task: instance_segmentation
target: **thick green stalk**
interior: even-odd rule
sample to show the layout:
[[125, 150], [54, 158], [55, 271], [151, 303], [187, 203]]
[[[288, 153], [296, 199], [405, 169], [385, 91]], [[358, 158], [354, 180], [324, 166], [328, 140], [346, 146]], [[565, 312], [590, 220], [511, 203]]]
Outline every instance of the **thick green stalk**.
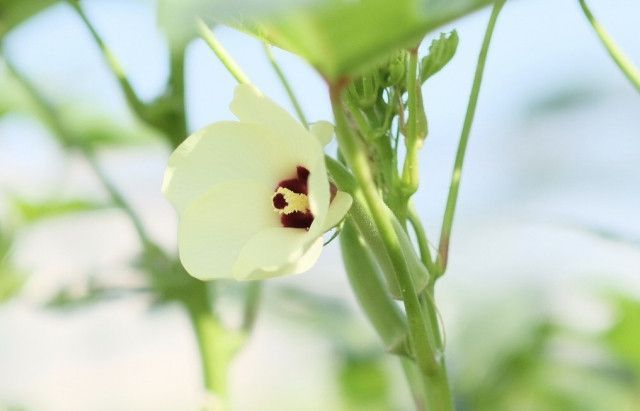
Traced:
[[209, 395], [213, 397], [211, 407], [216, 410], [225, 411], [230, 409], [228, 394], [228, 375], [230, 366], [234, 357], [243, 344], [246, 338], [246, 334], [225, 328], [217, 317], [211, 312], [210, 299], [207, 293], [206, 287], [198, 287], [193, 289], [188, 298], [184, 299], [183, 303], [187, 309], [197, 342], [201, 361], [204, 386]]
[[476, 68], [472, 87], [460, 139], [458, 146], [454, 164], [448, 196], [445, 209], [441, 231], [439, 246], [439, 252], [436, 261], [438, 267], [439, 275], [443, 274], [447, 267], [449, 247], [452, 227], [456, 208], [463, 166], [470, 133], [474, 118], [486, 61], [489, 47], [496, 22], [499, 14], [506, 0], [497, 0], [493, 7], [489, 22], [485, 33]]
[[385, 245], [390, 257], [397, 276], [406, 310], [410, 335], [410, 341], [416, 360], [417, 365], [425, 379], [426, 388], [427, 410], [440, 411], [452, 410], [452, 400], [448, 385], [443, 383], [447, 379], [441, 366], [442, 358], [442, 353], [438, 351], [433, 338], [426, 326], [427, 314], [423, 313], [402, 247], [390, 218], [388, 209], [376, 189], [366, 156], [355, 136], [351, 131], [346, 117], [341, 95], [344, 87], [339, 85], [332, 85], [330, 91], [331, 101], [335, 119], [338, 141], [343, 154], [354, 173], [359, 186], [362, 190], [368, 207]]
[[614, 61], [623, 73], [637, 90], [640, 92], [640, 72], [618, 46], [602, 25], [598, 22], [588, 7], [585, 0], [579, 0], [580, 5], [586, 17], [603, 44]]

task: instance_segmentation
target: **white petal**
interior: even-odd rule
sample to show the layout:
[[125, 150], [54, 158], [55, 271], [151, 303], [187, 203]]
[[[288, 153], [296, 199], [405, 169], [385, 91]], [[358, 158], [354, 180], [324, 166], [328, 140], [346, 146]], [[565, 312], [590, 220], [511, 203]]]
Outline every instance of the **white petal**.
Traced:
[[174, 151], [169, 160], [163, 183], [162, 191], [175, 207], [179, 214], [193, 201], [215, 185], [226, 181], [248, 179], [263, 181], [273, 187], [281, 180], [294, 176], [296, 167], [301, 161], [300, 154], [288, 147], [289, 140], [259, 125], [234, 122], [218, 122], [198, 131], [189, 137]]
[[311, 124], [310, 123], [309, 130], [318, 140], [323, 147], [329, 144], [333, 137], [334, 133], [334, 128], [332, 124], [326, 121], [319, 121]]
[[306, 163], [313, 163], [319, 155], [323, 155], [322, 146], [314, 136], [285, 110], [267, 97], [254, 87], [246, 84], [241, 84], [236, 87], [234, 98], [230, 106], [231, 111], [236, 115], [241, 122], [260, 124], [271, 129], [274, 133], [287, 140], [286, 146], [304, 157], [300, 159]]
[[352, 199], [351, 195], [345, 192], [341, 191], [337, 191], [336, 195], [329, 205], [329, 209], [324, 221], [324, 230], [326, 231], [337, 225], [344, 218], [346, 214], [349, 210], [352, 204]]
[[328, 211], [330, 199], [330, 188], [325, 163], [324, 156], [310, 169], [308, 184], [308, 190], [310, 209], [314, 216], [314, 220], [309, 230], [309, 234], [314, 237], [319, 237], [323, 232], [324, 222]]
[[322, 251], [324, 243], [324, 239], [320, 236], [309, 248], [303, 256], [296, 260], [292, 266], [286, 268], [286, 271], [292, 274], [298, 274], [306, 271], [310, 269], [317, 261]]
[[180, 258], [185, 268], [192, 276], [204, 280], [219, 278], [232, 278], [234, 265], [242, 249], [249, 240], [262, 230], [280, 225], [278, 214], [273, 211], [271, 200], [273, 188], [260, 182], [244, 181], [234, 181], [213, 187], [195, 201], [184, 212], [179, 223], [179, 248]]
[[242, 249], [233, 269], [235, 278], [239, 280], [246, 280], [264, 278], [293, 273], [293, 269], [297, 266], [299, 260], [304, 256], [311, 245], [316, 242], [316, 238], [310, 236], [305, 229], [277, 227], [265, 229], [258, 233], [249, 240]]

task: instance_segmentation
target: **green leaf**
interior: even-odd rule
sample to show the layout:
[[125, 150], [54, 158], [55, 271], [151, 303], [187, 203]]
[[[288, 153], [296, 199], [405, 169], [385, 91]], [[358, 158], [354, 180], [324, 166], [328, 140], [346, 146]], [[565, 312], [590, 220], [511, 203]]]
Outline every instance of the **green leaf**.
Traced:
[[197, 37], [196, 22], [198, 15], [209, 15], [214, 2], [207, 0], [157, 0], [157, 20], [160, 30], [165, 33], [171, 50], [178, 51], [182, 50], [190, 41]]
[[617, 297], [614, 301], [615, 308], [617, 309], [617, 319], [613, 325], [604, 337], [604, 341], [612, 352], [630, 366], [640, 375], [640, 302], [627, 297]]
[[13, 235], [7, 230], [0, 227], [0, 303], [5, 302], [17, 294], [24, 284], [26, 279], [25, 275], [14, 267], [11, 259], [11, 255], [13, 240]]
[[348, 355], [344, 358], [339, 371], [339, 382], [341, 396], [348, 410], [358, 410], [379, 411], [392, 409], [391, 402], [390, 387], [391, 379], [384, 365], [383, 359], [379, 353], [362, 356]]
[[4, 115], [10, 112], [29, 112], [34, 109], [33, 102], [25, 90], [15, 79], [4, 65], [0, 63], [0, 116]]
[[72, 105], [59, 110], [61, 117], [66, 129], [69, 130], [70, 136], [62, 140], [71, 144], [90, 149], [105, 147], [129, 145], [138, 145], [147, 144], [154, 141], [159, 141], [160, 137], [157, 132], [137, 121], [130, 125], [124, 125], [105, 114], [94, 111], [89, 111], [77, 105]]
[[26, 277], [21, 273], [16, 270], [7, 263], [0, 263], [0, 303], [5, 302], [17, 294], [25, 283]]
[[243, 13], [239, 19], [222, 18], [222, 22], [229, 23], [265, 39], [271, 43], [301, 56], [314, 66], [328, 79], [335, 80], [343, 76], [362, 74], [374, 65], [382, 63], [401, 48], [415, 47], [427, 33], [444, 24], [461, 17], [483, 6], [490, 4], [492, 0], [364, 0], [360, 1], [344, 0], [324, 0], [261, 16]]
[[108, 206], [103, 203], [100, 203], [81, 199], [59, 200], [54, 200], [34, 201], [21, 198], [13, 198], [13, 205], [20, 218], [23, 223], [31, 224], [46, 219], [59, 217], [70, 214], [99, 210]]
[[58, 0], [0, 0], [0, 40], [11, 30], [29, 18], [58, 2]]
[[458, 45], [459, 39], [456, 31], [455, 30], [448, 34], [442, 33], [438, 39], [433, 40], [429, 48], [429, 54], [422, 59], [420, 65], [420, 80], [423, 83], [430, 77], [442, 69], [454, 56]]

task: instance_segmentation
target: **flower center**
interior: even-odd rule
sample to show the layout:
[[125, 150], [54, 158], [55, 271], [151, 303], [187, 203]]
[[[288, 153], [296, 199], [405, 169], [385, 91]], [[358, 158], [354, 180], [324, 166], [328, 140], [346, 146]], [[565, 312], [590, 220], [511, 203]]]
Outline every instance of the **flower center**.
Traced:
[[307, 195], [294, 192], [288, 188], [278, 187], [272, 198], [275, 207], [274, 211], [276, 211], [280, 214], [290, 214], [294, 212], [304, 212], [309, 210], [309, 201]]
[[309, 170], [302, 166], [297, 166], [296, 171], [296, 176], [290, 179], [284, 180], [278, 183], [272, 199], [274, 210], [280, 214], [280, 221], [284, 227], [309, 229], [314, 219], [314, 217], [310, 210], [308, 195], [308, 184]]

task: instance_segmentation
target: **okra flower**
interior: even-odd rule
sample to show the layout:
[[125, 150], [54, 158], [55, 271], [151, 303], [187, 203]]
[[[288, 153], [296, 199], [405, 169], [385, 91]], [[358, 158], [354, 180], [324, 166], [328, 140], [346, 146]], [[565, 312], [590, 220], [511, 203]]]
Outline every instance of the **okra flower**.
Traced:
[[347, 193], [337, 191], [327, 178], [323, 147], [333, 136], [333, 127], [325, 121], [312, 124], [308, 130], [280, 107], [250, 85], [238, 85], [230, 109], [240, 121], [223, 121], [212, 124], [192, 134], [171, 155], [165, 175], [162, 190], [177, 211], [179, 218], [178, 240], [180, 259], [188, 272], [198, 279], [233, 278], [239, 280], [255, 280], [306, 271], [317, 261], [323, 245], [322, 234], [340, 222], [350, 207], [352, 199]]

